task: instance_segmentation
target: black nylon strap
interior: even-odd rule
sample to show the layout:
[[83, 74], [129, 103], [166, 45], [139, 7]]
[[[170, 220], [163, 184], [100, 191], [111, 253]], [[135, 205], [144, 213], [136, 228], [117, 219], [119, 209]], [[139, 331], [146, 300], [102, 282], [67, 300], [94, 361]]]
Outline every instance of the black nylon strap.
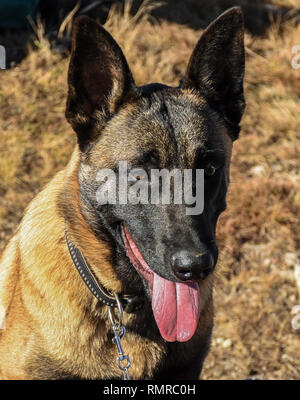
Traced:
[[[67, 245], [73, 262], [77, 270], [83, 281], [91, 292], [99, 301], [108, 306], [117, 307], [117, 302], [112, 294], [108, 293], [105, 289], [100, 287], [88, 266], [84, 258], [79, 249], [74, 246], [71, 242], [68, 236], [68, 232], [66, 230], [65, 234]], [[142, 307], [144, 299], [140, 296], [135, 295], [133, 296], [119, 296], [119, 298], [125, 311], [129, 313], [136, 311]]]

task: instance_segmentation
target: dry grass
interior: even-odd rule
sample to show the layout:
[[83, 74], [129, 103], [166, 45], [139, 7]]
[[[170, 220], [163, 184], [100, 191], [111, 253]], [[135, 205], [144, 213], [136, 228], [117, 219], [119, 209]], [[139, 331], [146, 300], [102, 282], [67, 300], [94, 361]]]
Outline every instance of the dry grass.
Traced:
[[[291, 326], [291, 308], [300, 302], [294, 275], [294, 268], [299, 267], [299, 252], [300, 236], [299, 225], [300, 197], [299, 158], [300, 146], [299, 137], [300, 117], [299, 108], [300, 86], [300, 71], [291, 68], [292, 47], [300, 42], [300, 28], [289, 22], [280, 34], [278, 25], [275, 21], [264, 38], [246, 36], [247, 54], [246, 92], [248, 104], [239, 141], [235, 142], [231, 174], [232, 180], [228, 198], [228, 209], [221, 218], [218, 231], [221, 253], [215, 292], [216, 317], [212, 348], [204, 367], [203, 378], [241, 379], [253, 374], [266, 379], [300, 379], [300, 335]], [[2, 72], [0, 84], [1, 133], [0, 138], [0, 247], [2, 250], [16, 227], [28, 202], [53, 175], [66, 164], [75, 142], [74, 135], [64, 118], [68, 61], [50, 52], [49, 46], [38, 26], [38, 37], [34, 48], [18, 67]], [[164, 22], [153, 24], [145, 17], [152, 5], [148, 0], [138, 19], [130, 16], [127, 8], [122, 19], [114, 9], [106, 25], [123, 48], [138, 84], [159, 81], [169, 84], [176, 84], [183, 74], [189, 56], [201, 32], [180, 25]], [[284, 0], [276, 3], [292, 5], [292, 1]]]

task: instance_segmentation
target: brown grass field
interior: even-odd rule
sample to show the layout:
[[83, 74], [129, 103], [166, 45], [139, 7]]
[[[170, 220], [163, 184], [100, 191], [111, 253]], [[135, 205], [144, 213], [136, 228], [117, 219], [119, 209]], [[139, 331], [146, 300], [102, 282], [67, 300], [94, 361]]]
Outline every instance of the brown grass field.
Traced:
[[[300, 27], [295, 17], [284, 21], [274, 20], [262, 36], [246, 35], [246, 68], [245, 89], [247, 104], [239, 140], [234, 145], [227, 210], [219, 220], [218, 230], [220, 257], [215, 288], [215, 325], [211, 350], [203, 370], [202, 379], [243, 379], [250, 376], [265, 379], [300, 379], [300, 331], [292, 328], [292, 308], [300, 302], [300, 256], [299, 252], [300, 238], [299, 220], [300, 210], [300, 114], [299, 110], [300, 90], [300, 69], [292, 69], [292, 47], [300, 43]], [[13, 68], [1, 71], [0, 94], [0, 252], [17, 227], [26, 206], [55, 173], [66, 165], [75, 143], [75, 136], [64, 117], [67, 86], [68, 59], [51, 52], [49, 42], [45, 39], [42, 23], [36, 27], [36, 38], [23, 61]], [[128, 3], [123, 14], [112, 11], [105, 25], [121, 46], [131, 67], [137, 83], [161, 82], [175, 86], [183, 75], [190, 54], [202, 31], [181, 24], [147, 17], [154, 2], [147, 1], [136, 16], [130, 15]], [[279, 0], [272, 4], [295, 7], [299, 1]], [[201, 15], [201, 5], [213, 4], [216, 8], [218, 3], [198, 0], [198, 8]], [[298, 289], [296, 278], [298, 272]]]

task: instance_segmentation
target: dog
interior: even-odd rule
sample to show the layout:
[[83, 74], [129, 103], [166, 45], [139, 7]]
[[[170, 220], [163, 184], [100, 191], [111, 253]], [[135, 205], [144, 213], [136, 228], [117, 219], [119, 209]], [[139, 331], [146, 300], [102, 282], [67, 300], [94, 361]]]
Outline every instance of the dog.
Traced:
[[[136, 86], [127, 62], [119, 46], [105, 29], [84, 15], [75, 20], [68, 78], [69, 83], [66, 116], [77, 136], [77, 143], [70, 161], [30, 203], [19, 227], [2, 254], [0, 266], [0, 304], [5, 313], [5, 329], [0, 330], [0, 379], [121, 379], [198, 379], [209, 348], [213, 322], [213, 278], [218, 255], [215, 233], [218, 216], [225, 210], [232, 145], [239, 135], [240, 122], [245, 106], [243, 83], [245, 59], [243, 17], [240, 9], [235, 7], [222, 14], [203, 32], [190, 58], [185, 74], [178, 87], [171, 87], [158, 83]], [[185, 204], [120, 204], [100, 204], [96, 194], [99, 187], [98, 171], [106, 169], [116, 173], [120, 161], [126, 161], [128, 168], [141, 168], [146, 172], [154, 169], [203, 170], [204, 188], [204, 208], [200, 215], [187, 215]], [[144, 178], [137, 174], [131, 177], [135, 185]], [[192, 186], [196, 178], [192, 173]]]

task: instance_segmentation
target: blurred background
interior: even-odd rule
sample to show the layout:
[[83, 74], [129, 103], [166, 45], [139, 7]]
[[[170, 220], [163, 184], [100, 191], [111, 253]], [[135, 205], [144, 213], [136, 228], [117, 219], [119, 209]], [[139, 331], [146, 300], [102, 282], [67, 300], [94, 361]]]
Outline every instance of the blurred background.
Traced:
[[234, 143], [227, 211], [221, 216], [218, 226], [218, 237], [220, 256], [215, 287], [215, 323], [211, 351], [204, 365], [202, 379], [243, 379], [247, 377], [266, 379], [300, 379], [300, 224], [300, 114], [299, 110], [300, 90], [300, 0], [203, 0], [135, 1], [9, 0], [0, 0], [0, 43], [6, 50], [6, 69], [0, 71], [0, 245], [1, 252], [18, 225], [28, 203], [52, 177], [67, 164], [76, 141], [75, 136], [64, 117], [67, 88], [67, 71], [73, 21], [79, 14], [86, 14], [104, 24], [123, 49], [138, 85], [156, 81], [175, 86], [183, 76], [190, 55], [203, 29], [222, 12], [231, 6], [240, 5], [244, 11], [246, 31], [246, 66], [245, 89], [247, 104], [239, 140]]

